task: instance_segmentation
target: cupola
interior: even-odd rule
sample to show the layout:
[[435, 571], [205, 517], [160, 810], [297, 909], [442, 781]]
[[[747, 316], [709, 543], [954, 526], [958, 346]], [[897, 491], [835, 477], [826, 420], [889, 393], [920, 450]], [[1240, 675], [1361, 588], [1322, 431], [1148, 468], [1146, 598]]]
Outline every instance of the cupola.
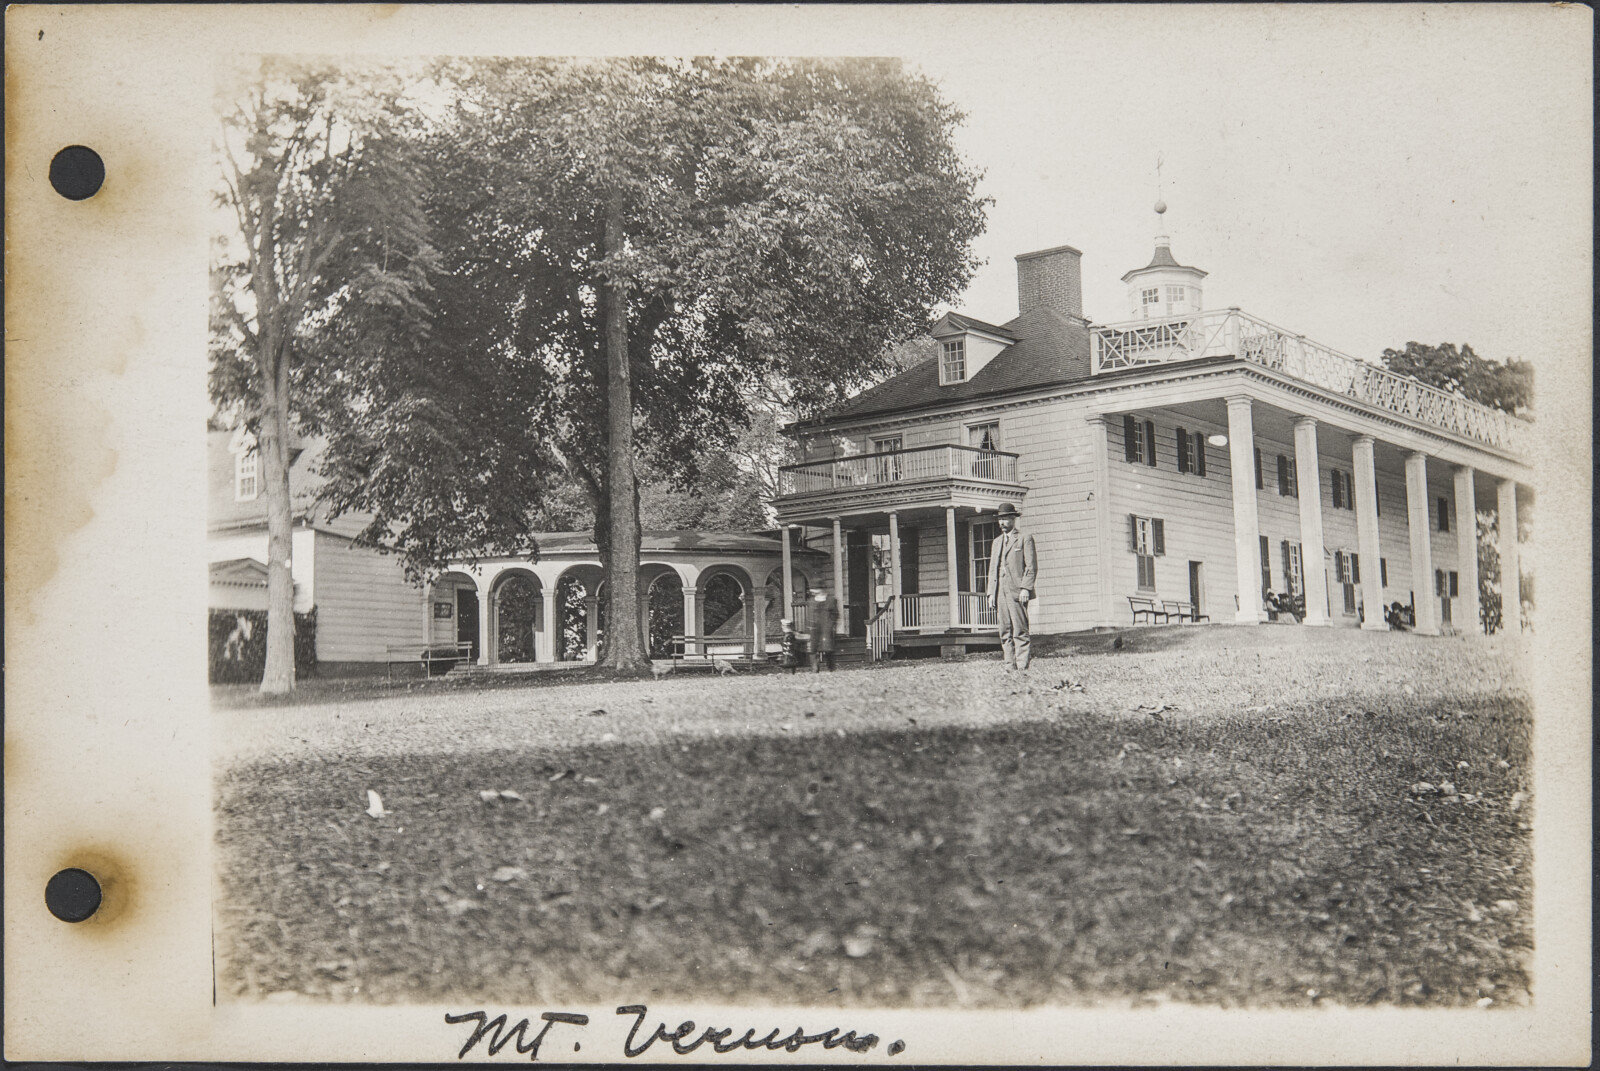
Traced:
[[1202, 279], [1208, 274], [1195, 267], [1180, 265], [1172, 255], [1169, 237], [1165, 234], [1164, 217], [1167, 207], [1163, 200], [1158, 200], [1154, 206], [1158, 224], [1154, 255], [1147, 266], [1127, 272], [1121, 279], [1127, 284], [1131, 316], [1135, 319], [1157, 319], [1199, 312], [1202, 307]]

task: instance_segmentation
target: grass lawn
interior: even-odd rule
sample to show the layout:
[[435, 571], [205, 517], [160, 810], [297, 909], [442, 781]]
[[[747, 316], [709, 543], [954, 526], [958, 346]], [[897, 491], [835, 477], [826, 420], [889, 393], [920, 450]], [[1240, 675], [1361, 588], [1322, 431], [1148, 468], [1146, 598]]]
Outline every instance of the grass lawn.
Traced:
[[[225, 997], [393, 1002], [450, 999], [535, 1005], [615, 998], [854, 1006], [976, 1006], [1174, 1000], [1226, 1005], [1515, 1005], [1529, 1000], [1529, 710], [1516, 642], [1270, 627], [1151, 629], [1053, 642], [1026, 675], [1004, 675], [995, 661], [892, 664], [834, 674], [530, 686], [218, 711], [219, 990]], [[389, 815], [367, 816], [367, 789], [378, 790]]]

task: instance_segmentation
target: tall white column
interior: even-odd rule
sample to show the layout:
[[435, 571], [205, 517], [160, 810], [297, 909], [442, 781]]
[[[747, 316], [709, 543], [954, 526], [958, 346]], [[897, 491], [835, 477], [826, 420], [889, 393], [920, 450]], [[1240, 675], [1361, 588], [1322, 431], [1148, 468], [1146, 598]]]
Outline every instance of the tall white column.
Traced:
[[782, 590], [783, 604], [780, 618], [791, 618], [795, 615], [793, 607], [794, 601], [791, 538], [791, 526], [785, 523], [781, 528], [782, 552]]
[[1426, 471], [1426, 456], [1418, 451], [1407, 455], [1405, 464], [1408, 530], [1413, 593], [1415, 608], [1415, 630], [1420, 634], [1437, 635], [1440, 630], [1440, 606], [1436, 592], [1431, 546], [1429, 498]]
[[1360, 581], [1364, 616], [1362, 627], [1367, 630], [1386, 631], [1381, 563], [1381, 545], [1379, 535], [1375, 474], [1374, 440], [1368, 436], [1358, 436], [1352, 444], [1352, 475], [1356, 490], [1354, 500], [1358, 531], [1358, 551], [1363, 567]]
[[[697, 607], [697, 587], [686, 585], [682, 588], [683, 598], [683, 630], [686, 637], [699, 635]], [[683, 651], [687, 654], [699, 653], [699, 644], [686, 640]]]
[[848, 623], [845, 605], [843, 547], [843, 540], [840, 517], [833, 517], [832, 522], [832, 555], [834, 604], [837, 612], [835, 629], [837, 634], [848, 631]]
[[1459, 630], [1468, 632], [1481, 631], [1476, 531], [1475, 470], [1468, 465], [1456, 468], [1453, 476], [1456, 526], [1460, 617]]
[[1501, 580], [1502, 628], [1514, 636], [1521, 633], [1520, 580], [1520, 559], [1518, 543], [1518, 522], [1515, 480], [1501, 480], [1498, 486], [1497, 500]]
[[536, 646], [536, 660], [542, 662], [556, 662], [560, 653], [561, 639], [561, 622], [558, 601], [558, 591], [556, 585], [547, 585], [542, 588], [543, 610], [541, 623], [543, 627], [537, 638], [540, 642]]
[[1326, 576], [1324, 568], [1324, 542], [1320, 493], [1321, 489], [1316, 420], [1303, 416], [1295, 421], [1294, 433], [1301, 542], [1302, 571], [1304, 577], [1305, 625], [1328, 626]]
[[[1257, 624], [1264, 619], [1261, 597], [1260, 555], [1256, 489], [1254, 479], [1254, 445], [1252, 403], [1248, 397], [1234, 397], [1227, 400], [1238, 607], [1234, 622], [1242, 624]], [[1107, 541], [1103, 546], [1108, 554], [1111, 543]]]
[[479, 626], [478, 638], [479, 646], [479, 654], [478, 663], [485, 666], [494, 664], [499, 660], [493, 631], [493, 617], [492, 612], [494, 595], [492, 583], [486, 583], [479, 588], [478, 610]]
[[945, 510], [946, 518], [945, 532], [948, 601], [949, 605], [949, 628], [956, 629], [960, 628], [960, 596], [958, 578], [956, 510], [954, 506], [947, 506]]
[[585, 604], [586, 617], [585, 628], [585, 656], [587, 661], [592, 662], [597, 661], [599, 598], [592, 594], [586, 597]]
[[751, 601], [754, 613], [752, 637], [754, 657], [759, 660], [765, 657], [766, 636], [765, 631], [765, 622], [768, 600], [763, 592], [759, 591], [753, 594]]
[[1094, 414], [1088, 417], [1090, 450], [1093, 467], [1093, 490], [1096, 543], [1098, 626], [1109, 628], [1117, 626], [1113, 566], [1114, 528], [1112, 515], [1110, 461], [1109, 418], [1103, 414]]
[[432, 608], [434, 584], [432, 580], [426, 580], [423, 585], [423, 601], [422, 640], [423, 644], [433, 644], [433, 625]]
[[894, 600], [893, 615], [894, 629], [899, 630], [903, 628], [901, 574], [898, 517], [897, 512], [892, 511], [888, 513], [890, 534], [891, 588]]

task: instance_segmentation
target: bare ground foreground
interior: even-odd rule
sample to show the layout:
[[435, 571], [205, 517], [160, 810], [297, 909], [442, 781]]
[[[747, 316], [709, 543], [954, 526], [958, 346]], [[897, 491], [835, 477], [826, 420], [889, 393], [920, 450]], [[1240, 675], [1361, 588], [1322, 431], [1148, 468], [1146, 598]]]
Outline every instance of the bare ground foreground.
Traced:
[[[1525, 648], [1508, 637], [1440, 638], [1268, 626], [1161, 628], [1052, 640], [1027, 674], [1005, 675], [996, 660], [892, 663], [834, 674], [533, 685], [217, 710], [218, 992], [226, 999], [404, 1002], [471, 999], [524, 1004], [627, 998], [854, 1006], [999, 1006], [1180, 1001], [1233, 1006], [1360, 1005], [1511, 1006], [1530, 1000], [1529, 729]], [[389, 813], [366, 814], [370, 788]]]

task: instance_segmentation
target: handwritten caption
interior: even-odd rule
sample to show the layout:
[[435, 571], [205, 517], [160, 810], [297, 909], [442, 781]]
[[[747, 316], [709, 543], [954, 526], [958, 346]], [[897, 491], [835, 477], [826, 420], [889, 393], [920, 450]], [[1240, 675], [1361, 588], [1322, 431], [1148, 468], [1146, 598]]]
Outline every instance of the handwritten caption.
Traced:
[[[858, 1035], [854, 1030], [843, 1032], [837, 1027], [809, 1035], [800, 1027], [783, 1037], [779, 1028], [772, 1029], [765, 1037], [757, 1038], [755, 1028], [746, 1029], [742, 1037], [732, 1040], [736, 1028], [699, 1028], [694, 1021], [685, 1021], [672, 1030], [663, 1022], [654, 1027], [640, 1043], [639, 1038], [649, 1012], [646, 1005], [627, 1005], [616, 1008], [616, 1015], [636, 1017], [623, 1043], [623, 1054], [630, 1059], [646, 1053], [657, 1041], [667, 1043], [677, 1055], [689, 1055], [708, 1044], [714, 1053], [724, 1054], [740, 1049], [798, 1052], [805, 1046], [819, 1044], [829, 1050], [842, 1047], [853, 1053], [865, 1053], [879, 1044], [880, 1038], [874, 1034]], [[580, 1013], [545, 1011], [539, 1017], [543, 1024], [529, 1040], [532, 1021], [524, 1017], [511, 1026], [507, 1012], [490, 1018], [488, 1011], [480, 1010], [458, 1014], [445, 1013], [447, 1025], [472, 1024], [472, 1031], [457, 1055], [460, 1060], [482, 1042], [488, 1056], [496, 1056], [510, 1044], [516, 1053], [537, 1062], [542, 1045], [558, 1024], [576, 1029], [589, 1027], [590, 1017]], [[905, 1050], [904, 1041], [895, 1040], [886, 1049], [891, 1057]], [[572, 1040], [573, 1051], [581, 1051], [581, 1041]]]

